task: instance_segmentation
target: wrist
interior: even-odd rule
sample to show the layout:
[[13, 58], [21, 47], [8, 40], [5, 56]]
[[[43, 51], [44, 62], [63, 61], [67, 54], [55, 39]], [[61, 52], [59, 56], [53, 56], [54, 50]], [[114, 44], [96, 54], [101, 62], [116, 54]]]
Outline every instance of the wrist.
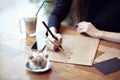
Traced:
[[101, 30], [96, 33], [96, 38], [102, 39], [104, 32], [105, 31], [101, 31]]

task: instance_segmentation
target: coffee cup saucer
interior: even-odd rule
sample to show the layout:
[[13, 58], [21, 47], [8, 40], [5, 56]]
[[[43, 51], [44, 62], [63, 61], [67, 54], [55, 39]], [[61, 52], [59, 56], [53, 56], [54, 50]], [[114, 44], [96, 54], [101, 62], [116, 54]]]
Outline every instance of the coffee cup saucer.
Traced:
[[47, 63], [45, 68], [37, 67], [36, 68], [30, 65], [30, 61], [29, 60], [26, 64], [26, 68], [28, 71], [35, 72], [45, 72], [49, 70], [49, 68], [50, 70], [52, 66], [48, 58]]

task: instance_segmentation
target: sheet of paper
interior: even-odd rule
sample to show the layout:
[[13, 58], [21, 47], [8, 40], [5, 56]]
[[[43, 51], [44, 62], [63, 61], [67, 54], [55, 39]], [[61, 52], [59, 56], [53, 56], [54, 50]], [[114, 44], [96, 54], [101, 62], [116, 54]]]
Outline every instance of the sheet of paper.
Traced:
[[51, 62], [52, 61], [62, 62], [66, 63], [67, 61], [67, 56], [63, 53], [65, 52], [60, 52], [48, 51], [47, 53], [49, 54]]
[[62, 46], [64, 49], [64, 51], [57, 52], [49, 51], [48, 52], [48, 53], [50, 57], [51, 61], [63, 62], [67, 63], [76, 64], [85, 65], [92, 66], [93, 62], [96, 52], [99, 42], [99, 39], [97, 39], [86, 37], [79, 36], [67, 35], [63, 35], [63, 41]]
[[109, 59], [105, 61], [104, 61], [94, 64], [94, 68], [95, 67], [104, 74], [107, 75], [109, 74], [120, 70], [120, 59], [119, 59], [115, 57], [116, 58]]
[[120, 50], [119, 50], [115, 48], [112, 48], [110, 49], [106, 52], [97, 58], [95, 59], [94, 63], [96, 63], [110, 59], [116, 57], [120, 59]]

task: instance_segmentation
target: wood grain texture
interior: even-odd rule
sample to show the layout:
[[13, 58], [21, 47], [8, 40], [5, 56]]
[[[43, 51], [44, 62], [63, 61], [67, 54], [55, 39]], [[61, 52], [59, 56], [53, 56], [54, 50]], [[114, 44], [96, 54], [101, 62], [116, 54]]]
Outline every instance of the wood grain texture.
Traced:
[[119, 50], [115, 48], [110, 48], [109, 50], [97, 58], [95, 59], [94, 63], [97, 63], [107, 60], [117, 57], [119, 60], [120, 58], [120, 50]]
[[[31, 49], [30, 49], [32, 45], [33, 45], [36, 40], [36, 38], [34, 37], [26, 37], [25, 39], [21, 39], [19, 33], [19, 27], [14, 26], [16, 27], [12, 28], [12, 31], [9, 30], [9, 29], [6, 31], [0, 32], [0, 80], [75, 80], [73, 79], [78, 80], [120, 80], [120, 71], [116, 72], [106, 76], [104, 75], [96, 69], [97, 68], [92, 67], [77, 65], [62, 63], [55, 62], [51, 62], [52, 64], [52, 69], [44, 73], [33, 73], [26, 70], [25, 65], [25, 64], [27, 60], [27, 55], [32, 53]], [[108, 50], [102, 50], [104, 49], [102, 48], [107, 47], [107, 49], [113, 47], [120, 50], [120, 44], [110, 42], [102, 40], [100, 40], [100, 44], [98, 46], [97, 53], [95, 58], [99, 57], [102, 54]], [[68, 26], [70, 27], [66, 27], [65, 26], [61, 27], [61, 33], [64, 34], [68, 34], [72, 35], [83, 36], [79, 34], [75, 31], [75, 28]], [[100, 47], [103, 46], [105, 46], [104, 47]]]

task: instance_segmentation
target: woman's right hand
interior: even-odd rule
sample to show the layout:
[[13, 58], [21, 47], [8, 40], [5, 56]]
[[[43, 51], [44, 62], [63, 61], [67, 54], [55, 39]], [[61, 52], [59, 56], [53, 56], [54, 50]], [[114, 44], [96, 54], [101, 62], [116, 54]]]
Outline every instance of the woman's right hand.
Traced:
[[61, 34], [57, 33], [56, 28], [54, 27], [50, 27], [50, 29], [53, 34], [57, 39], [57, 40], [52, 37], [51, 34], [50, 35], [48, 31], [48, 35], [46, 39], [46, 45], [48, 49], [56, 51], [54, 50], [57, 50], [62, 43], [62, 38]]

